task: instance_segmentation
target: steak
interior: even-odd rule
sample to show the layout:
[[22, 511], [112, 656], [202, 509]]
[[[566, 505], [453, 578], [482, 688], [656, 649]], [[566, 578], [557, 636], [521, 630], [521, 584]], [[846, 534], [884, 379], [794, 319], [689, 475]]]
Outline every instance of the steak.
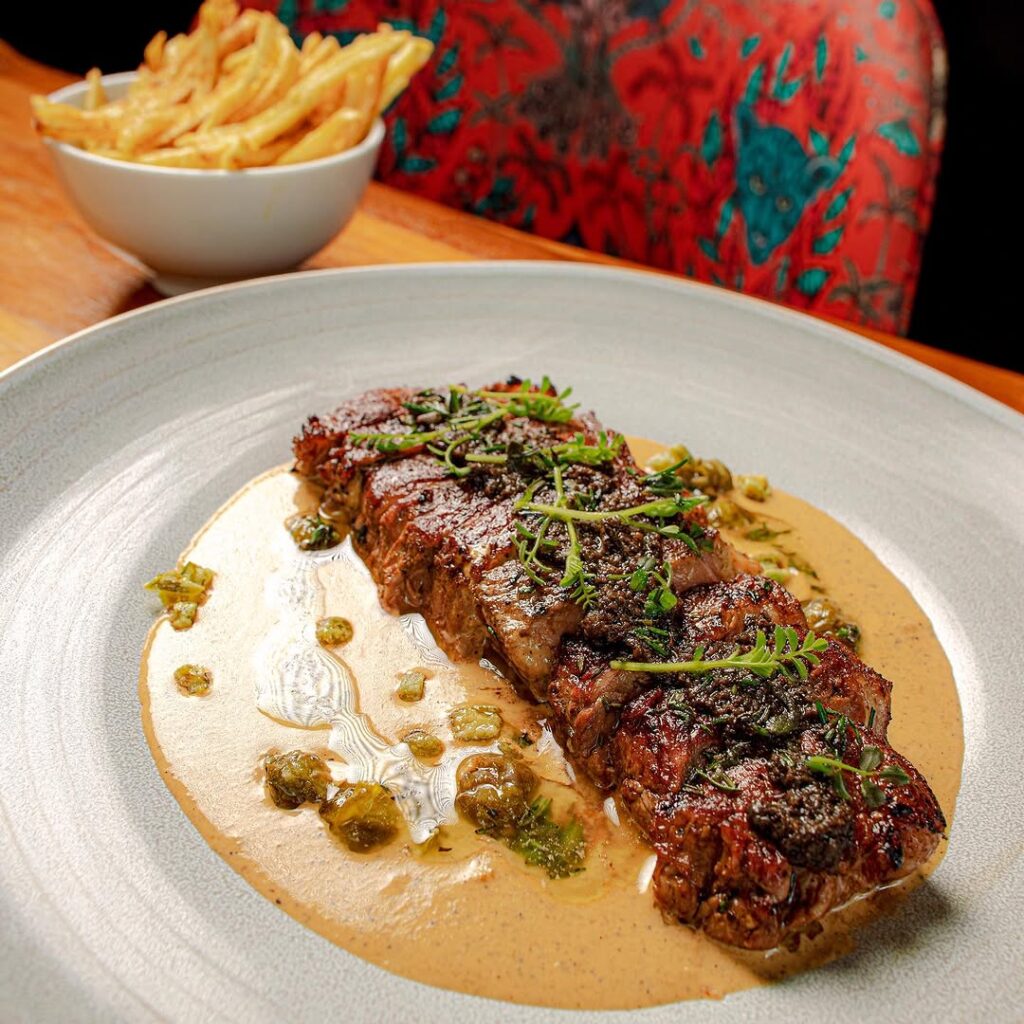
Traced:
[[294, 445], [297, 472], [324, 488], [324, 513], [345, 520], [390, 612], [422, 612], [440, 645], [454, 659], [492, 658], [528, 697], [546, 703], [568, 754], [600, 788], [614, 790], [657, 854], [653, 894], [665, 914], [730, 945], [761, 950], [792, 942], [847, 900], [905, 876], [932, 856], [946, 823], [926, 780], [886, 742], [891, 685], [840, 642], [810, 634], [800, 603], [709, 526], [702, 496], [688, 490], [674, 469], [645, 474], [618, 435], [571, 406], [546, 383], [539, 389], [513, 379], [485, 390], [396, 388], [371, 391], [308, 423]]

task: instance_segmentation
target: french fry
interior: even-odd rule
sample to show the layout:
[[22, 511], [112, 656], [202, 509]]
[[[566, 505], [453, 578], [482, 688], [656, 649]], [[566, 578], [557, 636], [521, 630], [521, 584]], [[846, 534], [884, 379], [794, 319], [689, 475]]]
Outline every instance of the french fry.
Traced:
[[152, 166], [187, 168], [206, 168], [211, 169], [221, 167], [226, 151], [230, 148], [225, 146], [218, 149], [201, 149], [197, 147], [171, 147], [150, 150], [135, 157], [135, 161]]
[[254, 97], [232, 113], [228, 121], [235, 122], [246, 120], [261, 112], [280, 100], [288, 91], [299, 77], [300, 63], [300, 56], [288, 33], [282, 33], [277, 42], [276, 63], [270, 67]]
[[354, 145], [363, 122], [363, 118], [360, 112], [345, 107], [336, 111], [315, 128], [305, 133], [300, 139], [278, 156], [275, 162], [279, 165], [295, 164], [322, 158], [342, 151]]
[[288, 136], [283, 137], [257, 150], [237, 149], [234, 166], [240, 169], [250, 167], [265, 167], [277, 163], [280, 156], [297, 143], [304, 135], [301, 129], [299, 131]]
[[269, 17], [260, 21], [249, 58], [234, 81], [225, 81], [225, 88], [216, 103], [198, 119], [182, 130], [187, 131], [201, 121], [203, 129], [208, 129], [227, 121], [234, 113], [253, 98], [259, 85], [261, 71], [271, 59], [277, 47], [279, 33], [276, 20]]
[[218, 39], [218, 54], [223, 64], [233, 54], [252, 43], [255, 38], [261, 15], [257, 10], [248, 9], [241, 14], [236, 21], [225, 27], [220, 33]]
[[147, 68], [154, 71], [159, 69], [162, 65], [167, 38], [167, 34], [164, 30], [160, 30], [153, 37], [144, 49], [144, 63]]
[[198, 15], [199, 25], [207, 30], [216, 37], [238, 19], [239, 13], [238, 6], [235, 0], [204, 0], [200, 7]]
[[175, 122], [178, 115], [173, 107], [141, 112], [122, 126], [116, 135], [115, 150], [129, 156], [149, 148], [153, 148], [153, 142]]
[[94, 111], [107, 103], [107, 97], [102, 82], [102, 76], [99, 68], [91, 68], [85, 76], [88, 84], [88, 89], [83, 104], [83, 110], [88, 111]]
[[349, 149], [364, 138], [375, 116], [397, 96], [429, 58], [433, 48], [430, 42], [383, 23], [342, 48], [335, 36], [311, 33], [298, 48], [285, 27], [269, 12], [251, 9], [239, 12], [237, 0], [203, 0], [193, 32], [172, 36], [160, 31], [148, 43], [135, 80], [118, 100], [108, 101], [98, 69], [90, 70], [81, 108], [33, 96], [31, 103], [36, 128], [43, 134], [103, 156], [156, 166], [233, 169], [306, 162]]
[[313, 31], [306, 36], [303, 40], [300, 49], [301, 54], [304, 58], [309, 56], [321, 43], [323, 39], [322, 34], [317, 31]]
[[284, 134], [309, 115], [326, 92], [333, 88], [345, 77], [370, 63], [387, 57], [403, 43], [409, 34], [404, 32], [360, 37], [311, 72], [306, 78], [300, 79], [293, 89], [280, 101], [245, 123], [243, 138], [250, 147], [257, 148]]
[[314, 33], [304, 42], [300, 66], [300, 76], [305, 76], [315, 68], [341, 49], [340, 45], [334, 36], [320, 37], [315, 44], [307, 48], [305, 42], [320, 34]]
[[428, 40], [418, 37], [414, 37], [404, 44], [392, 57], [388, 64], [379, 109], [384, 111], [403, 92], [417, 72], [426, 64], [433, 52], [433, 44]]

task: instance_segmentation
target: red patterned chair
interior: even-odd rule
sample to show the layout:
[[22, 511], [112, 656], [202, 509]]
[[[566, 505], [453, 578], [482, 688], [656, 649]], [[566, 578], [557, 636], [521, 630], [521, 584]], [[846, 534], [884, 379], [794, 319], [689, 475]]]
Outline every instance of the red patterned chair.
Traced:
[[907, 325], [929, 218], [943, 133], [942, 107], [945, 60], [940, 32], [928, 0], [708, 0], [280, 0], [275, 9], [299, 38], [310, 31], [333, 32], [344, 41], [384, 19], [434, 40], [434, 59], [388, 113], [390, 131], [378, 176], [392, 185], [531, 231], [780, 301], [899, 332]]

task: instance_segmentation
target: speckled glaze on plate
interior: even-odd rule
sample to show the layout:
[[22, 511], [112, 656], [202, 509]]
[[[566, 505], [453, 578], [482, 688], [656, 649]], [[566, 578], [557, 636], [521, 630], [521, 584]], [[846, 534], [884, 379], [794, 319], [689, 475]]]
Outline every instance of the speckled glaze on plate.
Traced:
[[[730, 1022], [827, 1019], [833, 1024], [876, 1019], [1018, 1020], [1024, 993], [1020, 923], [1024, 910], [1024, 788], [1020, 783], [1020, 601], [1024, 568], [1024, 419], [953, 381], [838, 329], [749, 298], [660, 276], [560, 264], [489, 263], [302, 274], [214, 289], [119, 317], [47, 350], [0, 377], [0, 1020], [474, 1021]], [[408, 982], [361, 961], [304, 928], [257, 894], [200, 840], [158, 775], [142, 733], [136, 687], [138, 656], [152, 613], [138, 584], [173, 560], [195, 530], [243, 482], [282, 459], [302, 418], [368, 386], [453, 379], [481, 383], [513, 372], [551, 375], [620, 430], [688, 444], [758, 470], [849, 525], [905, 581], [930, 617], [955, 671], [964, 712], [966, 761], [951, 843], [943, 864], [898, 914], [863, 931], [856, 954], [775, 987], [633, 1013], [584, 1014], [495, 1003]]]

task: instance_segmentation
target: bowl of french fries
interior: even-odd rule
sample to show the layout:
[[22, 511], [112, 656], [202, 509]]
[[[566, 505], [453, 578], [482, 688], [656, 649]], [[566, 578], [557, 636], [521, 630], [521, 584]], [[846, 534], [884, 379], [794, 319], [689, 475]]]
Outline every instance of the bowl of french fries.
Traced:
[[59, 177], [88, 224], [109, 242], [135, 256], [156, 273], [154, 283], [166, 293], [291, 269], [328, 243], [350, 220], [373, 172], [386, 129], [380, 116], [432, 55], [431, 42], [383, 24], [342, 47], [334, 36], [308, 35], [298, 47], [283, 24], [266, 11], [239, 11], [234, 0], [205, 0], [192, 31], [169, 39], [161, 32], [148, 45], [138, 71], [103, 76], [96, 68], [83, 80], [49, 95], [32, 97], [33, 119], [52, 155]]

